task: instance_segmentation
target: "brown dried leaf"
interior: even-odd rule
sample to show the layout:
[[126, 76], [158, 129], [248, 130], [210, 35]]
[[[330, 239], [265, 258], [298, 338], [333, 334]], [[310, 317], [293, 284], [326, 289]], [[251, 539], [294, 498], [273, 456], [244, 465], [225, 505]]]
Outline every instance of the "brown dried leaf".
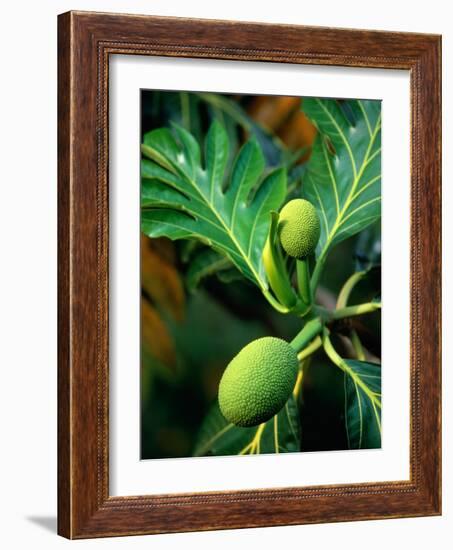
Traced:
[[273, 96], [259, 96], [252, 101], [248, 110], [249, 114], [255, 121], [275, 134], [291, 150], [307, 149], [307, 151], [299, 160], [299, 162], [305, 162], [309, 158], [313, 142], [317, 132], [315, 127], [301, 110], [301, 99], [297, 97]]
[[298, 110], [279, 128], [278, 135], [288, 148], [295, 150], [306, 148], [307, 152], [301, 157], [300, 162], [303, 162], [307, 160], [310, 154], [312, 145], [316, 135], [316, 129], [303, 112]]
[[300, 99], [296, 97], [272, 96], [257, 96], [251, 103], [248, 109], [249, 114], [255, 121], [269, 130], [269, 131], [276, 132], [294, 111], [299, 109], [300, 105]]
[[[176, 321], [180, 322], [184, 319], [185, 303], [185, 297], [183, 285], [179, 273], [174, 264], [169, 261], [174, 255], [169, 251], [170, 246], [161, 242], [156, 246], [154, 240], [142, 235], [141, 242], [141, 283], [142, 287], [157, 306], [170, 314]], [[164, 255], [162, 252], [164, 245], [166, 251]], [[171, 245], [170, 241], [166, 241]]]
[[169, 332], [167, 327], [153, 306], [143, 297], [141, 300], [141, 343], [144, 351], [150, 355], [163, 365], [168, 366], [173, 372], [176, 368], [177, 362], [177, 356], [173, 340]]
[[146, 240], [150, 248], [154, 251], [164, 260], [168, 263], [172, 265], [176, 265], [176, 253], [174, 243], [170, 240], [164, 237], [154, 238], [152, 239], [142, 235], [142, 239]]

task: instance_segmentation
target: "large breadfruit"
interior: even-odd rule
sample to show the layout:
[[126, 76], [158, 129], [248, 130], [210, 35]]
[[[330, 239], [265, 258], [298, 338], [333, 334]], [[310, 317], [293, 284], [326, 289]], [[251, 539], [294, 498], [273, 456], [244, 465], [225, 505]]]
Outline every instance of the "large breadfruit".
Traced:
[[280, 411], [288, 399], [294, 387], [298, 370], [297, 352], [286, 341], [273, 337], [264, 337], [251, 342], [247, 345], [234, 357], [225, 370], [219, 385], [219, 402], [220, 410], [227, 420], [238, 426], [254, 426], [267, 421]]

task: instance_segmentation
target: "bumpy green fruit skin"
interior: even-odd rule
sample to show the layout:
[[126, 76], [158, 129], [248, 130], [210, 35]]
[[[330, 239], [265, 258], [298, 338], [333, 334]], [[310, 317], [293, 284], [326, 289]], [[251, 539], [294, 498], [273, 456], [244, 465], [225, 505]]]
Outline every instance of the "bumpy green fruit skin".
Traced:
[[298, 366], [297, 353], [286, 341], [273, 337], [264, 337], [251, 342], [247, 345], [234, 357], [225, 370], [219, 385], [219, 404], [221, 412], [228, 421], [238, 426], [245, 427], [258, 425], [272, 418], [284, 406], [294, 387], [297, 376]]
[[282, 246], [286, 253], [290, 256], [301, 260], [314, 252], [320, 236], [320, 222], [315, 208], [309, 201], [302, 199], [294, 199], [287, 203], [280, 212], [278, 232]]

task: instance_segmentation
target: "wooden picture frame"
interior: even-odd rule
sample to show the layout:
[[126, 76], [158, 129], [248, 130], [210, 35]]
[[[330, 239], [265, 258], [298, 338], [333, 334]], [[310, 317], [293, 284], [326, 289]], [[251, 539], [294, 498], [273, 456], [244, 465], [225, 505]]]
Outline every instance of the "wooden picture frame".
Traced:
[[[436, 515], [441, 514], [441, 317], [441, 38], [435, 35], [354, 30], [80, 12], [70, 12], [59, 16], [58, 27], [59, 66], [58, 139], [58, 253], [59, 333], [58, 356], [58, 533], [69, 538], [80, 538], [281, 525]], [[109, 58], [110, 54], [204, 58], [410, 70], [411, 104], [411, 289], [410, 366], [411, 409], [410, 481], [342, 485], [129, 497], [109, 497], [109, 439], [108, 242], [108, 112]]]

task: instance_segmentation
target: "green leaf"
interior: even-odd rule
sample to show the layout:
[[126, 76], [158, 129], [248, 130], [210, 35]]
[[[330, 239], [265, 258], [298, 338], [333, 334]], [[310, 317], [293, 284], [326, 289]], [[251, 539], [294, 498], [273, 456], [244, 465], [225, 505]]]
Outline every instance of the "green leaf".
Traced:
[[198, 137], [202, 134], [201, 122], [202, 120], [202, 107], [201, 102], [197, 95], [191, 92], [158, 91], [148, 90], [142, 92], [142, 108], [146, 126], [152, 125], [153, 127], [164, 126], [170, 126], [172, 122], [178, 124]]
[[361, 232], [357, 239], [354, 252], [355, 260], [355, 266], [357, 271], [369, 271], [376, 268], [380, 269], [381, 263], [381, 228], [380, 223], [375, 223]]
[[250, 428], [242, 428], [228, 422], [221, 413], [217, 403], [212, 408], [201, 427], [196, 445], [193, 454], [195, 456], [218, 456], [244, 454], [257, 454], [295, 452], [300, 451], [300, 425], [298, 411], [295, 400], [291, 397], [279, 413], [263, 425]]
[[228, 284], [239, 281], [243, 281], [243, 277], [239, 271], [236, 268], [232, 267], [231, 269], [221, 270], [217, 271], [216, 274], [217, 278], [223, 283]]
[[349, 100], [341, 102], [332, 99], [306, 98], [303, 102], [303, 110], [319, 130], [306, 171], [303, 176], [303, 193], [317, 208], [321, 222], [321, 234], [317, 249], [317, 265], [313, 278], [316, 286], [326, 255], [332, 246], [361, 231], [379, 218], [381, 213], [381, 106], [379, 101], [357, 100]]
[[218, 122], [213, 122], [206, 138], [205, 149], [206, 166], [202, 166], [200, 148], [193, 136], [181, 127], [175, 125], [172, 132], [165, 128], [152, 131], [145, 135], [143, 145], [141, 200], [142, 210], [141, 221], [142, 231], [150, 237], [164, 236], [173, 239], [197, 239], [228, 258], [241, 273], [264, 291], [268, 289], [262, 261], [262, 254], [270, 223], [269, 211], [279, 208], [286, 195], [286, 173], [284, 169], [274, 170], [263, 179], [264, 162], [263, 155], [257, 143], [252, 140], [243, 145], [236, 158], [230, 176], [226, 177], [226, 165], [228, 157], [228, 141], [226, 132]]
[[214, 250], [209, 248], [204, 248], [195, 256], [191, 262], [188, 270], [186, 274], [186, 283], [190, 292], [196, 289], [202, 279], [217, 272], [231, 269], [232, 265], [228, 258], [218, 253]]
[[212, 93], [204, 93], [200, 92], [195, 95], [215, 109], [215, 117], [219, 119], [219, 113], [223, 113], [228, 116], [231, 120], [253, 136], [259, 144], [263, 152], [269, 166], [276, 166], [288, 162], [291, 154], [287, 149], [284, 143], [277, 137], [250, 117], [237, 101], [235, 101], [224, 95]]
[[355, 360], [343, 360], [344, 366], [345, 410], [345, 418], [349, 449], [368, 449], [381, 447], [381, 366], [376, 364]]

